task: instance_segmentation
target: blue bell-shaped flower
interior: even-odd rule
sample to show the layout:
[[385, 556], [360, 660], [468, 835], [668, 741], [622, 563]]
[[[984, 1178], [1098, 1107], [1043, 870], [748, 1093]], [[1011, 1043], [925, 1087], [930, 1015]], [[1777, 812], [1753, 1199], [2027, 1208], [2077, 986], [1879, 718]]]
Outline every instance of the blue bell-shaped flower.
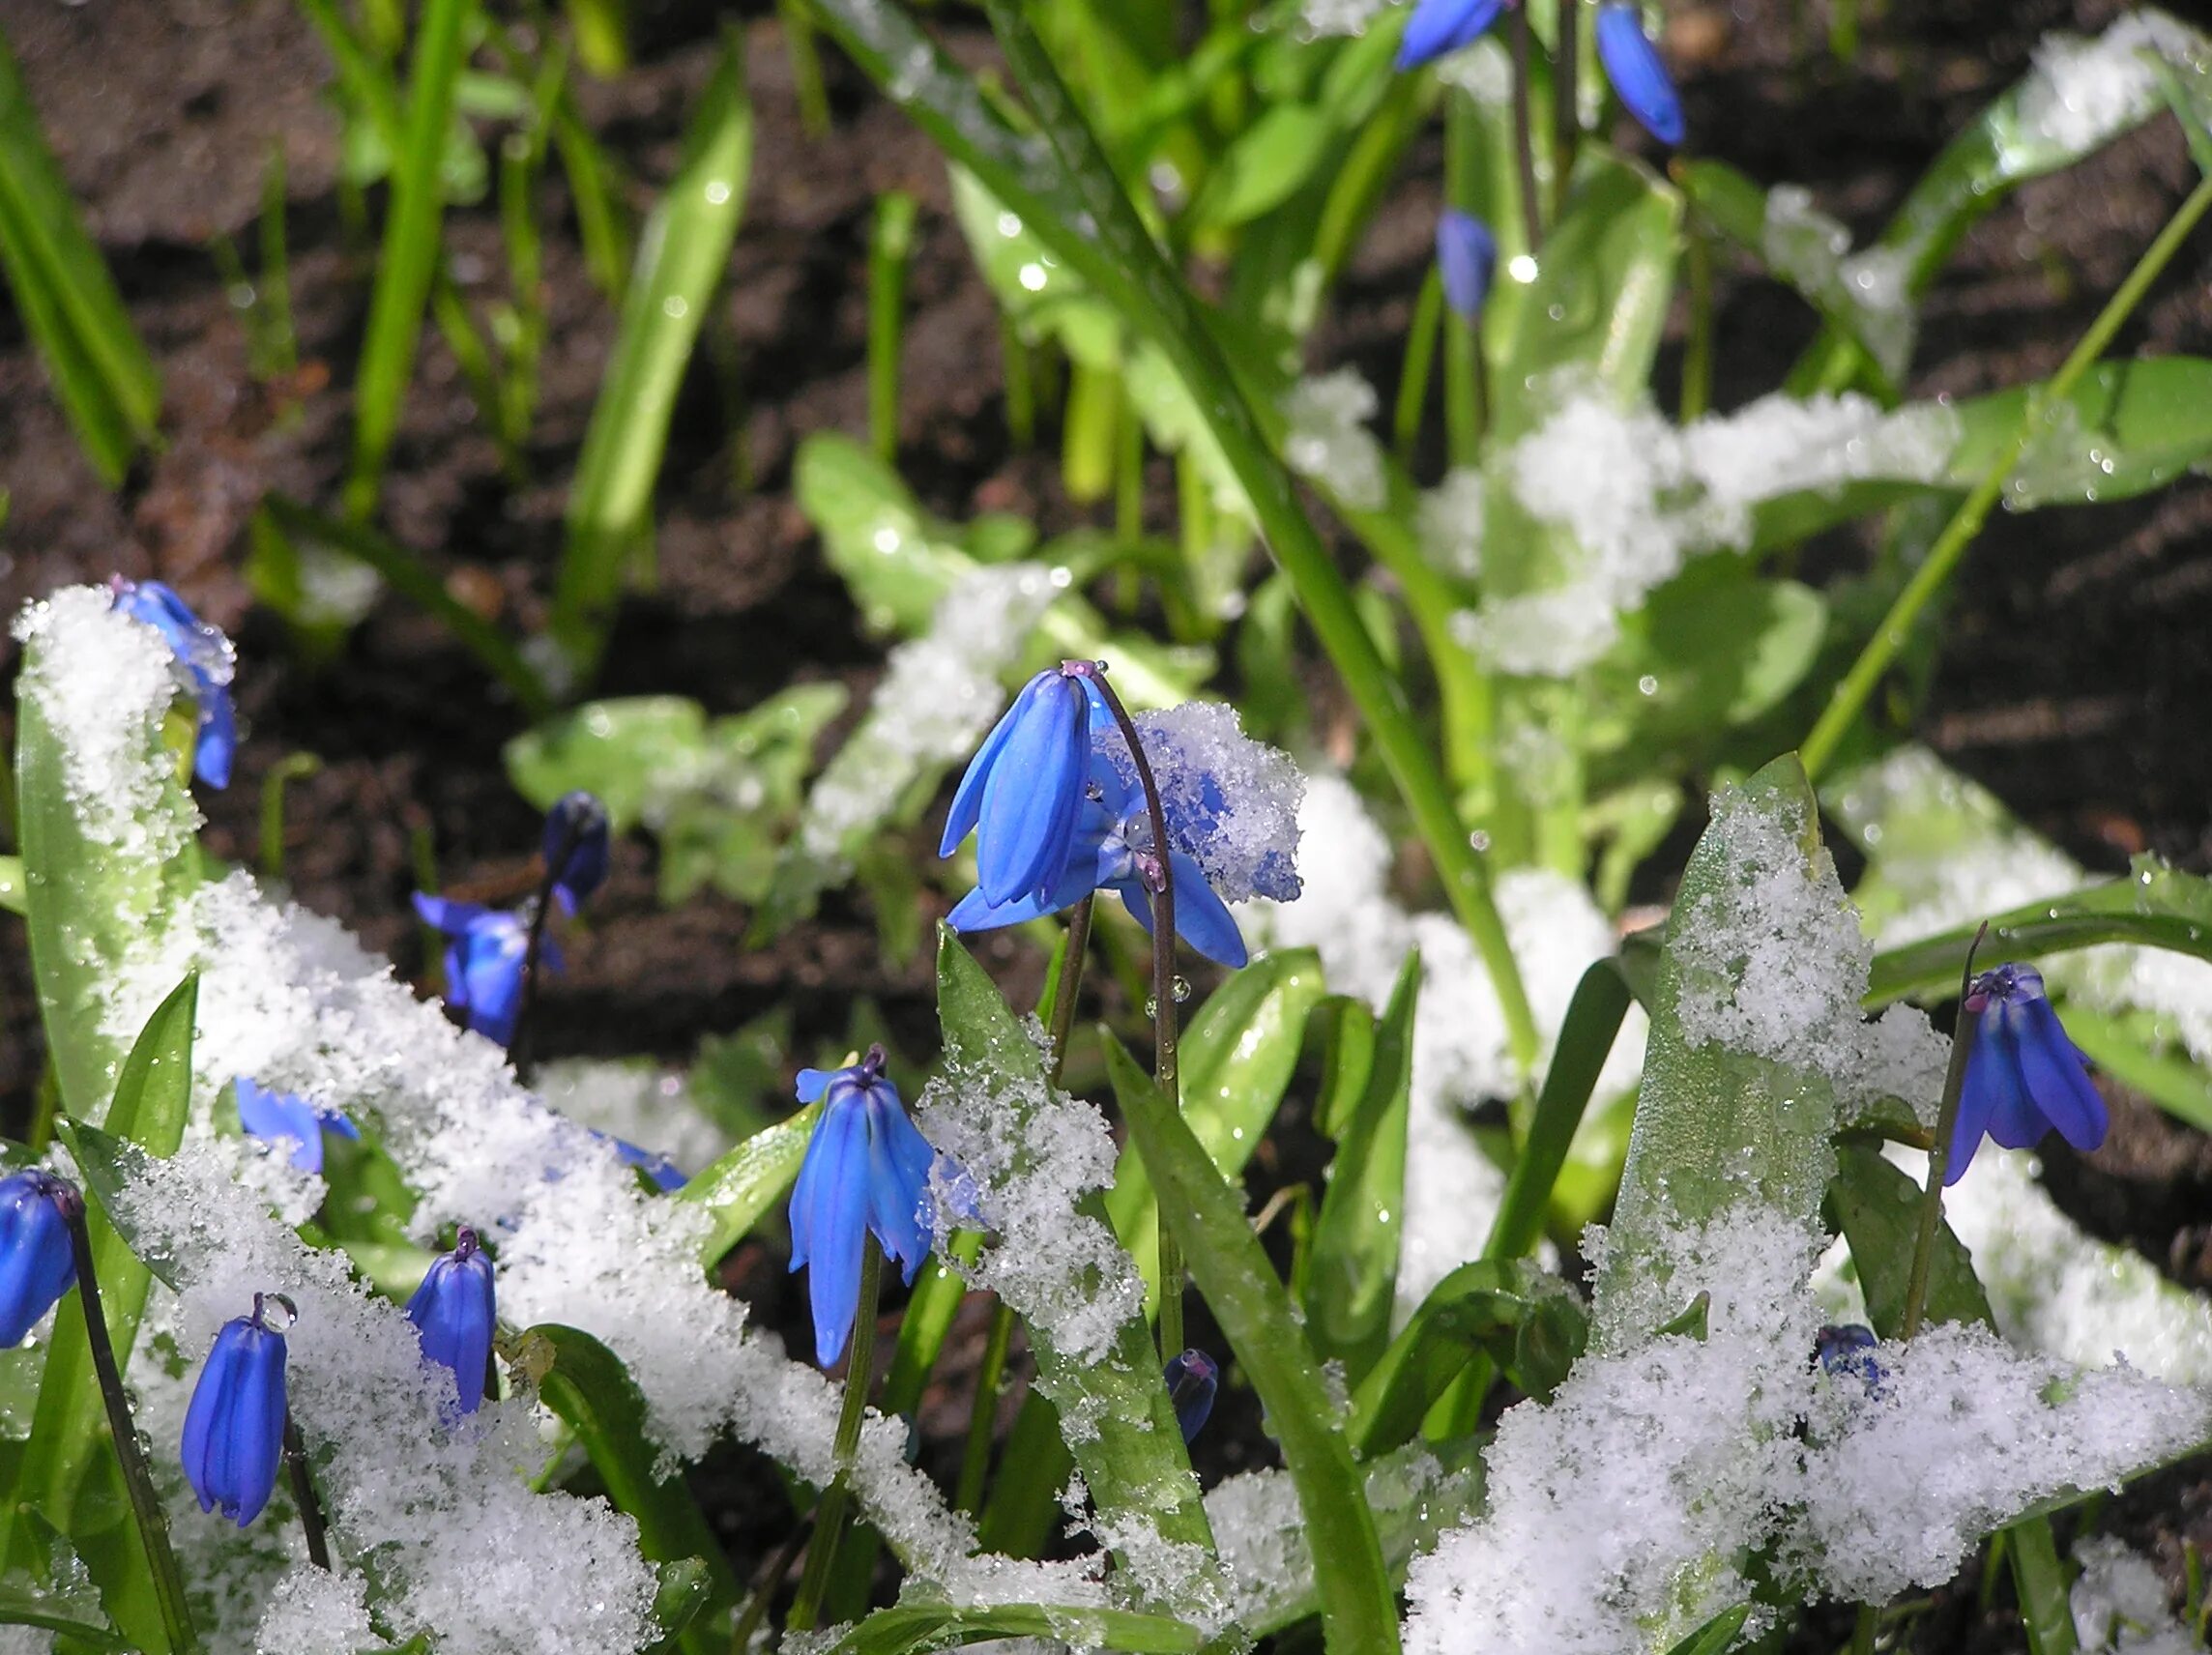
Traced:
[[322, 1109], [302, 1095], [266, 1089], [247, 1077], [240, 1076], [233, 1083], [241, 1125], [248, 1135], [269, 1142], [291, 1142], [290, 1165], [301, 1171], [319, 1174], [324, 1166], [324, 1130], [358, 1142], [360, 1130], [341, 1111]]
[[252, 1315], [227, 1321], [218, 1332], [193, 1389], [182, 1434], [183, 1469], [204, 1511], [218, 1510], [244, 1529], [261, 1513], [273, 1490], [281, 1454], [287, 1410], [285, 1335], [266, 1324], [267, 1295], [256, 1293]]
[[202, 782], [218, 789], [228, 786], [236, 744], [235, 711], [229, 690], [235, 672], [235, 650], [221, 630], [201, 621], [171, 588], [158, 580], [134, 583], [118, 579], [112, 585], [114, 609], [154, 628], [167, 645], [199, 711], [193, 770]]
[[1980, 974], [1969, 987], [1965, 1005], [1980, 1015], [1965, 1067], [1944, 1179], [1947, 1186], [1962, 1177], [1985, 1134], [2005, 1147], [2029, 1148], [2054, 1128], [2078, 1151], [2088, 1152], [2102, 1146], [2110, 1123], [2106, 1104], [2086, 1074], [2086, 1061], [2065, 1032], [2047, 997], [2041, 973], [2025, 965], [2007, 963]]
[[1687, 132], [1677, 91], [1656, 47], [1644, 31], [1637, 7], [1626, 0], [1607, 0], [1599, 8], [1594, 29], [1596, 51], [1604, 71], [1625, 108], [1653, 137], [1670, 146], [1680, 146]]
[[1058, 667], [1039, 673], [1027, 683], [979, 747], [956, 789], [941, 843], [940, 857], [949, 857], [971, 830], [975, 831], [979, 885], [992, 903], [1043, 895], [1052, 890], [1066, 863], [1084, 796], [1084, 778], [1090, 756], [1093, 691], [1087, 679]]
[[926, 1187], [936, 1152], [910, 1120], [897, 1091], [884, 1072], [887, 1059], [880, 1045], [856, 1065], [831, 1071], [804, 1069], [798, 1075], [797, 1095], [801, 1103], [823, 1102], [789, 1203], [793, 1271], [807, 1266], [818, 1360], [827, 1368], [842, 1355], [855, 1320], [865, 1234], [873, 1232], [887, 1256], [899, 1262], [909, 1284], [932, 1245], [933, 1216]]
[[1208, 1418], [1217, 1392], [1218, 1371], [1216, 1364], [1202, 1350], [1191, 1347], [1167, 1363], [1163, 1376], [1185, 1446], [1192, 1442]]
[[0, 1348], [15, 1348], [74, 1283], [74, 1263], [69, 1225], [73, 1210], [81, 1210], [81, 1196], [71, 1182], [44, 1169], [31, 1169], [0, 1177]]
[[454, 1249], [434, 1261], [408, 1304], [405, 1312], [417, 1327], [424, 1358], [449, 1368], [455, 1378], [459, 1413], [474, 1413], [481, 1404], [496, 1324], [493, 1262], [480, 1248], [477, 1232], [465, 1226], [459, 1229]]
[[1454, 313], [1470, 323], [1478, 319], [1493, 282], [1498, 256], [1497, 237], [1481, 219], [1459, 209], [1446, 207], [1440, 216], [1436, 235], [1437, 258], [1444, 299]]
[[1410, 71], [1470, 44], [1490, 28], [1503, 11], [1505, 0], [1416, 0], [1394, 61], [1398, 71]]
[[[420, 916], [451, 939], [444, 959], [447, 1003], [464, 1015], [466, 1026], [504, 1046], [511, 1044], [520, 1011], [528, 945], [528, 923], [521, 914], [417, 892], [412, 900]], [[562, 969], [561, 953], [550, 936], [540, 938], [539, 967], [546, 972]]]
[[603, 801], [588, 791], [575, 790], [557, 799], [547, 815], [543, 828], [542, 855], [554, 896], [570, 915], [604, 882], [609, 866], [609, 816]]

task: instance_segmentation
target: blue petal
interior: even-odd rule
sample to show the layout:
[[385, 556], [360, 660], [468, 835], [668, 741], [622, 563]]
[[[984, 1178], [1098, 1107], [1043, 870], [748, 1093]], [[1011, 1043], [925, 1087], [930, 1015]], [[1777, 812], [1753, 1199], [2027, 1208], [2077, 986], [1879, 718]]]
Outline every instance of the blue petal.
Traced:
[[359, 1127], [341, 1110], [319, 1111], [319, 1119], [324, 1129], [350, 1141], [360, 1142], [361, 1134]]
[[464, 1258], [456, 1251], [436, 1260], [405, 1309], [416, 1325], [424, 1356], [448, 1368], [454, 1377], [460, 1413], [475, 1412], [480, 1405], [496, 1323], [496, 1299], [491, 1262], [481, 1251]]
[[216, 686], [198, 696], [200, 712], [194, 757], [194, 770], [200, 781], [218, 790], [228, 786], [237, 740], [234, 706], [227, 687]]
[[234, 1088], [241, 1126], [251, 1136], [268, 1142], [291, 1141], [290, 1165], [299, 1170], [318, 1174], [323, 1168], [322, 1117], [309, 1101], [296, 1094], [271, 1090], [243, 1076], [235, 1079]]
[[196, 1380], [182, 1432], [181, 1456], [183, 1469], [204, 1512], [213, 1509], [224, 1493], [216, 1480], [219, 1467], [217, 1453], [218, 1438], [227, 1430], [232, 1371], [239, 1361], [240, 1345], [233, 1331], [250, 1325], [240, 1318], [219, 1329]]
[[2084, 1070], [2081, 1058], [2063, 1030], [2049, 1001], [2038, 998], [2016, 1009], [2023, 1025], [2018, 1045], [2021, 1069], [2025, 1088], [2040, 1114], [2076, 1150], [2086, 1152], [2098, 1148], [2105, 1139], [2110, 1121], [2105, 1102]]
[[859, 1088], [838, 1088], [815, 1127], [792, 1200], [793, 1268], [807, 1266], [818, 1360], [825, 1368], [834, 1363], [844, 1350], [856, 1313], [861, 1254], [869, 1214], [869, 1170], [866, 1110]]
[[1993, 1120], [2021, 1088], [2009, 1045], [1996, 1027], [1994, 1019], [1986, 1015], [1975, 1031], [1967, 1060], [1945, 1172], [1945, 1187], [1956, 1183], [1964, 1175]]
[[23, 1172], [0, 1181], [0, 1349], [17, 1346], [73, 1283], [74, 1268], [68, 1225], [42, 1175]]
[[1448, 305], [1461, 317], [1472, 321], [1480, 313], [1493, 280], [1499, 250], [1494, 233], [1479, 218], [1455, 208], [1447, 208], [1440, 215], [1436, 236], [1436, 250], [1442, 290]]
[[622, 1139], [595, 1133], [612, 1146], [621, 1161], [643, 1172], [658, 1190], [665, 1193], [680, 1189], [688, 1181], [687, 1176], [664, 1153], [649, 1150]]
[[796, 1099], [802, 1105], [814, 1103], [821, 1098], [837, 1071], [827, 1071], [803, 1067], [798, 1074], [796, 1084]]
[[987, 781], [1030, 694], [1043, 680], [1059, 676], [1056, 669], [1048, 669], [1031, 680], [993, 727], [965, 770], [955, 793], [941, 840], [939, 856], [946, 858], [977, 825]]
[[1600, 7], [1595, 26], [1596, 50], [1608, 77], [1628, 112], [1655, 138], [1673, 147], [1682, 143], [1686, 130], [1678, 96], [1659, 52], [1644, 33], [1635, 6], [1611, 0]]
[[[1242, 968], [1249, 957], [1235, 920], [1195, 863], [1180, 852], [1172, 852], [1171, 860], [1175, 883], [1177, 936], [1206, 957], [1231, 969]], [[1151, 928], [1150, 894], [1140, 878], [1132, 874], [1113, 884], [1127, 910], [1150, 935]]]
[[887, 1255], [901, 1262], [909, 1285], [930, 1247], [931, 1227], [922, 1212], [926, 1185], [935, 1151], [908, 1118], [895, 1090], [887, 1083], [879, 1083], [869, 1093], [870, 1223]]
[[[947, 915], [946, 924], [957, 933], [980, 931], [1022, 923], [1073, 906], [1099, 888], [1103, 814], [1095, 805], [1086, 804], [1086, 829], [1078, 833], [1057, 886], [1047, 894], [1024, 893], [999, 905], [986, 901], [980, 886], [966, 895]], [[1098, 820], [1090, 821], [1094, 811]]]
[[1504, 0], [1420, 0], [1410, 18], [1394, 63], [1398, 71], [1413, 70], [1442, 55], [1470, 44], [1493, 25], [1502, 9]]
[[480, 904], [454, 900], [419, 891], [412, 894], [412, 902], [420, 917], [427, 924], [451, 937], [464, 937], [493, 911]]
[[989, 901], [1000, 904], [1026, 892], [1050, 893], [1066, 865], [1084, 795], [1084, 776], [1090, 754], [1087, 697], [1070, 681], [1054, 676], [1049, 682], [1033, 682], [1014, 711], [1016, 721], [985, 782], [976, 837], [979, 884]]
[[222, 1509], [244, 1529], [265, 1507], [274, 1488], [281, 1452], [286, 1405], [286, 1342], [280, 1334], [251, 1327], [252, 1342], [242, 1350], [228, 1437], [228, 1486]]

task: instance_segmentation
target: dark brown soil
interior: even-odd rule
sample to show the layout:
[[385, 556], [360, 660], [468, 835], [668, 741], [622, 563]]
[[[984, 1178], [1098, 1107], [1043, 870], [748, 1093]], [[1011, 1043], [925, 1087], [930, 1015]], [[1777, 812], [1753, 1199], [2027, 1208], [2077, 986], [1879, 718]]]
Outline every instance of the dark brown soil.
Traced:
[[[240, 639], [246, 740], [232, 789], [205, 798], [218, 854], [252, 858], [260, 780], [287, 753], [314, 751], [326, 768], [290, 791], [287, 870], [299, 897], [415, 967], [410, 835], [427, 830], [449, 886], [509, 896], [526, 882], [537, 823], [504, 779], [499, 748], [522, 722], [445, 631], [389, 597], [328, 667], [304, 666], [242, 583], [243, 524], [265, 489], [335, 504], [374, 249], [349, 238], [335, 185], [339, 129], [323, 94], [332, 73], [308, 26], [281, 0], [0, 0], [0, 18], [65, 170], [165, 378], [164, 449], [112, 494], [84, 464], [13, 315], [0, 309], [0, 473], [11, 498], [0, 544], [0, 609], [71, 580], [160, 575]], [[874, 193], [897, 186], [923, 202], [905, 363], [901, 468], [932, 507], [958, 517], [985, 506], [1075, 523], [1048, 457], [1010, 450], [998, 387], [995, 313], [947, 215], [944, 168], [905, 121], [832, 58], [833, 131], [803, 137], [777, 24], [744, 20], [758, 145], [736, 257], [711, 324], [735, 364], [744, 419], [704, 365], [686, 386], [657, 502], [660, 587], [624, 609], [601, 689], [677, 692], [738, 711], [796, 677], [869, 681], [879, 657], [788, 495], [791, 452], [808, 431], [864, 429], [865, 233]], [[2212, 489], [2195, 478], [2146, 501], [1996, 521], [1968, 558], [1921, 734], [2091, 866], [2115, 870], [2144, 847], [2201, 872], [2212, 864], [2212, 752], [2198, 715], [2212, 700]], [[1945, 139], [2021, 71], [2044, 28], [2102, 26], [2113, 0], [1940, 0], [1883, 8], [1858, 64], [1843, 68], [1792, 34], [1823, 22], [1802, 0], [1676, 6], [1672, 38], [1695, 134], [1761, 182], [1803, 181], [1864, 240]], [[745, 910], [710, 895], [668, 913], [655, 903], [650, 847], [631, 841], [548, 999], [539, 1053], [687, 1055], [698, 1038], [789, 1002], [804, 1029], [836, 1030], [859, 994], [927, 1039], [926, 968], [884, 964], [865, 909], [839, 897], [771, 948], [744, 948]], [[526, 487], [510, 487], [445, 345], [427, 334], [386, 490], [382, 522], [486, 612], [525, 628], [544, 618], [567, 487], [613, 331], [554, 183], [557, 229], [546, 250], [553, 320]], [[2030, 186], [1978, 227], [1928, 308], [1913, 393], [1970, 392], [2050, 372], [2187, 189], [2192, 168], [2172, 122], [2161, 120], [2074, 172]], [[2212, 1281], [2212, 1155], [2199, 1136], [2123, 1105], [2111, 1148], [2058, 1182], [2068, 1206], [2197, 1287]], [[587, 87], [586, 114], [649, 201], [715, 49], [707, 9], [651, 0], [635, 8], [642, 62], [616, 84]], [[1361, 248], [1316, 360], [1358, 362], [1388, 394], [1440, 190], [1441, 154], [1431, 140]], [[265, 153], [284, 147], [301, 373], [275, 392], [248, 374], [246, 335], [208, 249], [218, 235], [251, 247]], [[1813, 327], [1802, 305], [1774, 285], [1731, 274], [1720, 289], [1718, 402], [1729, 407], [1772, 388]], [[2198, 232], [2117, 343], [2120, 351], [2212, 353], [2212, 235]], [[2211, 1484], [2175, 1472], [2107, 1507], [2100, 1521], [2152, 1546], [2176, 1581], [2182, 1541], [2212, 1543]], [[23, 949], [0, 947], [0, 1123], [19, 1118], [42, 1063]], [[1975, 1614], [1971, 1577], [1941, 1595], [1915, 1634], [1920, 1648], [2008, 1647], [2018, 1635]], [[456, 269], [473, 303], [498, 297], [498, 228], [489, 203], [451, 216]], [[779, 1542], [780, 1507], [731, 1512], [743, 1567]], [[1256, 1450], [1256, 1408], [1226, 1404], [1214, 1471]], [[766, 1259], [739, 1268], [771, 1318], [793, 1308]], [[973, 14], [938, 15], [964, 54], [988, 54]]]

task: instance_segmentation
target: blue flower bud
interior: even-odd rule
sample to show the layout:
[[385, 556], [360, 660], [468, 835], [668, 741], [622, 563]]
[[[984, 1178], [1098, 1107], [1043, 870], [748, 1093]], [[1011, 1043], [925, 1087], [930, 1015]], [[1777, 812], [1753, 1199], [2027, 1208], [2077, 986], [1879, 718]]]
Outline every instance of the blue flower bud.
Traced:
[[[520, 1010], [528, 945], [528, 924], [520, 914], [416, 892], [413, 901], [420, 917], [451, 939], [444, 957], [447, 1003], [463, 1014], [466, 1026], [504, 1046], [511, 1044]], [[540, 968], [551, 972], [562, 969], [561, 953], [549, 935], [540, 938]]]
[[74, 1263], [69, 1226], [73, 1212], [81, 1211], [81, 1196], [72, 1183], [45, 1170], [34, 1169], [0, 1177], [0, 1348], [17, 1347], [74, 1282]]
[[1417, 0], [1408, 23], [1395, 58], [1395, 66], [1400, 72], [1415, 69], [1451, 52], [1465, 48], [1489, 30], [1504, 9], [1504, 0]]
[[1049, 894], [1066, 867], [1080, 811], [1091, 752], [1091, 689], [1087, 679], [1054, 667], [1033, 677], [986, 738], [957, 786], [941, 843], [940, 857], [948, 857], [972, 829], [976, 833], [979, 885], [993, 903]]
[[1653, 137], [1670, 146], [1681, 145], [1687, 132], [1678, 95], [1658, 50], [1644, 33], [1636, 7], [1625, 0], [1609, 0], [1599, 8], [1595, 28], [1596, 49], [1601, 65], [1624, 107]]
[[884, 1073], [886, 1056], [874, 1046], [859, 1064], [831, 1071], [800, 1070], [796, 1091], [800, 1103], [823, 1102], [789, 1203], [793, 1271], [807, 1266], [818, 1360], [827, 1368], [844, 1351], [855, 1320], [865, 1234], [873, 1231], [886, 1256], [900, 1262], [909, 1284], [932, 1245], [934, 1219], [927, 1185], [936, 1151], [911, 1122], [896, 1089]]
[[2007, 963], [1980, 974], [1969, 987], [1965, 1005], [1978, 1017], [1966, 1063], [1945, 1175], [1946, 1186], [1961, 1178], [1985, 1134], [2005, 1147], [2030, 1148], [2053, 1128], [2078, 1151], [2088, 1152], [2102, 1146], [2110, 1123], [2106, 1104], [2086, 1074], [2086, 1060], [2069, 1039], [2048, 1000], [2040, 973], [2025, 965]]
[[1209, 1416], [1217, 1391], [1218, 1368], [1204, 1351], [1194, 1348], [1185, 1350], [1167, 1364], [1163, 1375], [1184, 1444], [1191, 1443]]
[[1440, 216], [1436, 233], [1437, 258], [1445, 301], [1456, 314], [1470, 323], [1478, 318], [1492, 285], [1498, 255], [1497, 240], [1489, 227], [1474, 216], [1455, 208], [1445, 208]]
[[558, 798], [548, 813], [544, 824], [542, 855], [555, 897], [571, 914], [604, 882], [609, 866], [609, 817], [605, 806], [596, 795], [579, 789]]
[[326, 1129], [358, 1142], [361, 1132], [342, 1112], [323, 1109], [301, 1095], [266, 1089], [247, 1077], [240, 1076], [233, 1082], [241, 1126], [249, 1135], [268, 1142], [289, 1141], [293, 1145], [289, 1163], [298, 1170], [320, 1174], [324, 1164], [323, 1133]]
[[1879, 1341], [1872, 1329], [1860, 1324], [1829, 1324], [1819, 1329], [1815, 1341], [1815, 1359], [1823, 1373], [1857, 1378], [1871, 1394], [1879, 1395], [1884, 1376], [1882, 1368], [1875, 1353]]
[[155, 629], [170, 649], [180, 674], [198, 707], [198, 725], [194, 752], [194, 773], [209, 786], [219, 789], [228, 785], [236, 743], [235, 712], [229, 689], [235, 671], [235, 650], [221, 630], [201, 621], [170, 587], [159, 581], [133, 583], [118, 579], [112, 583], [114, 609]]
[[481, 1404], [496, 1323], [494, 1275], [491, 1258], [481, 1251], [476, 1231], [464, 1226], [459, 1230], [454, 1249], [434, 1261], [405, 1309], [417, 1328], [424, 1357], [449, 1369], [455, 1377], [459, 1413], [474, 1413]]
[[244, 1529], [261, 1513], [273, 1490], [281, 1454], [287, 1409], [285, 1336], [264, 1321], [267, 1295], [256, 1293], [252, 1315], [232, 1320], [218, 1331], [190, 1399], [182, 1434], [183, 1469], [204, 1511], [218, 1510]]

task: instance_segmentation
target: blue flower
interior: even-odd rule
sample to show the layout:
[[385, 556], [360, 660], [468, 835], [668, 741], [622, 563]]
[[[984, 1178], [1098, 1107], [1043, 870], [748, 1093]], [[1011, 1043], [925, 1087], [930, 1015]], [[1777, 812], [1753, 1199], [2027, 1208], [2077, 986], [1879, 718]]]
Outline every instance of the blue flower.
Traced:
[[688, 1181], [687, 1176], [665, 1154], [645, 1149], [635, 1145], [591, 1128], [587, 1128], [595, 1138], [610, 1145], [621, 1161], [643, 1172], [658, 1190], [665, 1193], [680, 1189]]
[[1436, 251], [1444, 298], [1454, 312], [1470, 323], [1478, 318], [1492, 285], [1498, 255], [1496, 236], [1480, 218], [1455, 208], [1445, 208], [1440, 216], [1436, 233]]
[[909, 1119], [896, 1089], [884, 1073], [886, 1059], [882, 1047], [873, 1047], [859, 1064], [831, 1071], [800, 1070], [796, 1090], [800, 1103], [823, 1102], [793, 1193], [789, 1210], [793, 1243], [791, 1268], [810, 1267], [809, 1289], [818, 1360], [827, 1368], [842, 1354], [855, 1319], [864, 1234], [872, 1230], [887, 1256], [901, 1262], [908, 1284], [931, 1247], [933, 1223], [926, 1186], [936, 1152]]
[[546, 816], [543, 832], [542, 854], [553, 893], [565, 911], [571, 914], [604, 882], [609, 866], [609, 817], [605, 806], [596, 795], [579, 789], [558, 798]]
[[218, 1331], [191, 1396], [182, 1434], [183, 1469], [204, 1511], [218, 1510], [244, 1529], [262, 1511], [274, 1488], [287, 1417], [285, 1336], [265, 1323], [265, 1295], [255, 1293], [253, 1315], [231, 1320]]
[[1470, 45], [1492, 26], [1504, 8], [1504, 0], [1417, 0], [1407, 25], [1394, 63], [1399, 71], [1417, 69], [1439, 57]]
[[[1089, 769], [1087, 795], [1070, 853], [1057, 884], [1041, 897], [1024, 894], [1004, 902], [992, 902], [982, 887], [969, 893], [952, 911], [946, 921], [956, 932], [981, 931], [1018, 923], [1070, 907], [1095, 890], [1112, 889], [1148, 932], [1151, 926], [1151, 894], [1146, 883], [1145, 865], [1150, 861], [1150, 820], [1139, 788], [1121, 780], [1105, 757], [1095, 755]], [[1248, 956], [1235, 918], [1208, 882], [1196, 861], [1181, 850], [1171, 850], [1177, 933], [1207, 958], [1235, 969], [1245, 964]]]
[[1815, 1360], [1825, 1374], [1854, 1377], [1860, 1380], [1871, 1395], [1881, 1395], [1884, 1373], [1875, 1352], [1879, 1341], [1872, 1329], [1860, 1324], [1832, 1324], [1819, 1327], [1815, 1338]]
[[[444, 956], [447, 1002], [464, 1016], [467, 1027], [505, 1046], [511, 1043], [520, 1010], [529, 928], [523, 915], [417, 892], [412, 900], [421, 918], [451, 939]], [[540, 969], [556, 972], [562, 968], [561, 954], [548, 935], [540, 939]]]
[[1084, 797], [1084, 778], [1091, 752], [1090, 729], [1094, 692], [1087, 680], [1057, 666], [1034, 676], [984, 740], [956, 789], [941, 843], [940, 856], [947, 857], [972, 829], [976, 832], [979, 884], [992, 903], [1049, 893], [1065, 868]]
[[405, 1313], [416, 1326], [424, 1357], [449, 1369], [455, 1377], [459, 1413], [474, 1413], [482, 1402], [496, 1321], [493, 1265], [489, 1256], [481, 1251], [476, 1231], [465, 1226], [459, 1229], [454, 1249], [435, 1260], [408, 1303]]
[[297, 1170], [320, 1174], [324, 1164], [323, 1131], [327, 1129], [348, 1139], [359, 1141], [360, 1131], [341, 1111], [323, 1109], [301, 1095], [267, 1089], [242, 1075], [233, 1082], [242, 1128], [252, 1137], [272, 1142], [289, 1140], [293, 1145], [289, 1163]]
[[1185, 1350], [1167, 1364], [1163, 1375], [1184, 1444], [1191, 1443], [1208, 1420], [1217, 1392], [1218, 1371], [1216, 1364], [1202, 1350], [1194, 1348]]
[[1682, 143], [1687, 132], [1678, 96], [1658, 50], [1645, 35], [1636, 7], [1625, 0], [1609, 0], [1599, 8], [1595, 28], [1596, 51], [1605, 73], [1628, 112], [1656, 139], [1673, 147]]
[[113, 608], [154, 628], [168, 646], [196, 703], [198, 721], [194, 757], [194, 771], [205, 784], [219, 789], [227, 786], [237, 740], [234, 711], [229, 688], [235, 673], [235, 651], [222, 631], [202, 622], [170, 587], [159, 581], [133, 583], [118, 579], [113, 584]]
[[1979, 1016], [1966, 1064], [1945, 1176], [1946, 1186], [1959, 1181], [1985, 1134], [2005, 1147], [2029, 1148], [2054, 1128], [2077, 1151], [2092, 1151], [2104, 1142], [2109, 1123], [2106, 1104], [2085, 1073], [2085, 1060], [2066, 1034], [2047, 998], [2041, 973], [2031, 967], [2008, 962], [1979, 975], [1970, 987], [1965, 1003]]
[[0, 1348], [15, 1348], [74, 1282], [74, 1265], [69, 1223], [73, 1210], [81, 1210], [81, 1196], [70, 1182], [41, 1168], [0, 1177]]

